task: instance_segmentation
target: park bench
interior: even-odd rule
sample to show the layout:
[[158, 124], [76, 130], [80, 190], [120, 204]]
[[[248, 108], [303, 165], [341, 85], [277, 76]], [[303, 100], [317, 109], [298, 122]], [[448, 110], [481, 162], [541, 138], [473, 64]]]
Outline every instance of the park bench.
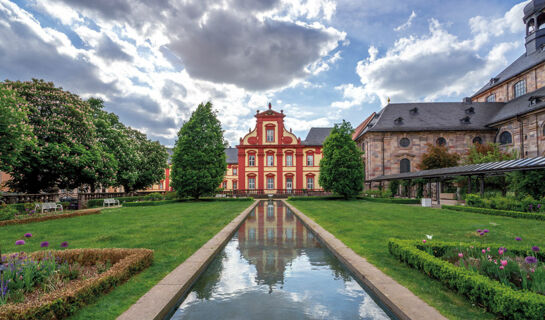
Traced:
[[118, 205], [119, 207], [120, 203], [119, 200], [117, 200], [112, 198], [110, 199], [105, 199], [104, 198], [103, 207], [108, 206], [108, 207], [112, 205]]
[[61, 211], [63, 211], [63, 206], [54, 202], [45, 202], [47, 203], [42, 203], [36, 204], [35, 209], [36, 211], [40, 210], [42, 214], [43, 212], [44, 214], [44, 210], [48, 210], [50, 211], [52, 210], [57, 211], [58, 208]]

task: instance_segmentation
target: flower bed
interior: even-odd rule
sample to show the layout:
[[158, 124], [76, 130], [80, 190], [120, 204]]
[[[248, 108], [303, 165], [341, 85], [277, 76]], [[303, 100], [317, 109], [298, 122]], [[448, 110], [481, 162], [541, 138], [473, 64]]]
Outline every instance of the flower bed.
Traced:
[[532, 196], [527, 196], [521, 199], [517, 199], [512, 197], [505, 197], [499, 196], [487, 198], [485, 197], [481, 197], [476, 194], [467, 194], [465, 198], [467, 206], [482, 208], [524, 212], [538, 212], [545, 213], [545, 198], [535, 200]]
[[32, 215], [25, 215], [19, 216], [15, 219], [7, 220], [0, 221], [0, 226], [10, 225], [15, 224], [24, 224], [28, 223], [45, 221], [50, 220], [61, 219], [74, 217], [87, 215], [100, 214], [102, 209], [86, 209], [84, 210], [80, 210], [69, 212], [53, 212], [41, 214], [36, 213]]
[[[4, 266], [8, 268], [3, 274], [4, 278], [0, 291], [4, 292], [0, 301], [0, 319], [60, 319], [68, 316], [88, 302], [123, 282], [150, 265], [153, 259], [153, 251], [148, 249], [74, 249], [59, 251], [41, 251], [28, 254], [20, 253], [2, 256]], [[67, 246], [67, 243], [62, 243], [60, 247]]]
[[[390, 253], [412, 267], [420, 270], [469, 298], [471, 302], [485, 307], [490, 311], [510, 319], [542, 319], [545, 312], [545, 278], [545, 272], [543, 263], [545, 256], [541, 251], [521, 246], [505, 248], [499, 245], [491, 244], [465, 244], [449, 242], [422, 241], [390, 239], [388, 245]], [[487, 236], [485, 230], [479, 230], [483, 237]]]
[[483, 208], [464, 206], [442, 205], [441, 208], [458, 211], [463, 211], [484, 214], [502, 216], [510, 217], [515, 218], [531, 219], [540, 220], [545, 220], [545, 213], [528, 212], [514, 211], [502, 210]]

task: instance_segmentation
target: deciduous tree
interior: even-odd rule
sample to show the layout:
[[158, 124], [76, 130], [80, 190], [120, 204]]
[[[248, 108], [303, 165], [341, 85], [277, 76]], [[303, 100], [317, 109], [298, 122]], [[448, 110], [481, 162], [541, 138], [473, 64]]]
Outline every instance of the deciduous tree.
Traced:
[[220, 122], [217, 118], [216, 112], [212, 110], [212, 104], [208, 102], [205, 104], [200, 104], [192, 114], [190, 119], [180, 129], [174, 150], [172, 161], [172, 185], [180, 197], [190, 196], [197, 199], [202, 196], [211, 194], [216, 191], [222, 181], [227, 168], [225, 151], [226, 143], [223, 137], [223, 133]]
[[460, 159], [460, 155], [456, 153], [449, 153], [447, 147], [443, 146], [435, 145], [427, 143], [427, 150], [423, 157], [421, 163], [417, 166], [421, 170], [426, 170], [439, 168], [452, 167], [457, 165]]
[[329, 135], [324, 142], [323, 151], [323, 157], [320, 162], [320, 172], [319, 181], [321, 186], [327, 191], [331, 191], [347, 198], [360, 194], [363, 190], [365, 174], [363, 162], [361, 157], [362, 153], [357, 147], [351, 136], [353, 130], [349, 122], [344, 121], [340, 124], [336, 124]]

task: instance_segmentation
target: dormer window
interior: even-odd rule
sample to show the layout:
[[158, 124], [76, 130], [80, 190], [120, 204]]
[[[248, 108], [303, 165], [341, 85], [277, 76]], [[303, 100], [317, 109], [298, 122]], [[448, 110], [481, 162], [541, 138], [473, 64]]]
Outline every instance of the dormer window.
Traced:
[[542, 102], [544, 97], [542, 96], [532, 96], [529, 98], [530, 104], [530, 106], [535, 105], [536, 105]]
[[495, 77], [493, 78], [491, 78], [489, 82], [490, 85], [494, 85], [497, 81], [498, 83], [499, 78]]
[[403, 123], [403, 119], [402, 117], [398, 117], [398, 118], [394, 120], [394, 124], [398, 125], [402, 125]]
[[416, 115], [418, 112], [418, 108], [416, 107], [414, 108], [413, 108], [409, 110], [411, 115]]
[[531, 19], [527, 24], [527, 35], [531, 34], [531, 33], [535, 32], [535, 23], [534, 19]]
[[470, 108], [465, 109], [465, 113], [469, 115], [470, 114], [474, 114], [475, 112], [474, 107], [470, 107]]
[[496, 95], [494, 94], [490, 94], [492, 95], [489, 95], [486, 99], [487, 102], [496, 102]]
[[471, 117], [467, 116], [461, 119], [460, 120], [461, 123], [464, 124], [469, 124], [471, 123], [470, 118]]

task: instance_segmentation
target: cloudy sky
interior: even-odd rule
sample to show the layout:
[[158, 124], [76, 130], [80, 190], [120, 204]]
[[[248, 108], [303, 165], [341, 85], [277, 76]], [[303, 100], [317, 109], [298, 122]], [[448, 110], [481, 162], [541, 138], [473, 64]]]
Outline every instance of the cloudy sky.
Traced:
[[421, 101], [457, 101], [471, 95], [493, 76], [524, 52], [524, 26], [521, 19], [524, 2], [508, 0], [337, 0], [28, 0], [14, 1], [0, 0], [0, 78], [14, 80], [46, 79], [85, 98], [93, 96], [103, 98], [109, 111], [117, 113], [123, 122], [148, 134], [151, 138], [171, 147], [180, 127], [200, 102], [212, 101], [219, 114], [228, 141], [233, 145], [254, 125], [254, 113], [271, 102], [274, 109], [285, 111], [287, 126], [304, 139], [310, 126], [331, 126], [344, 118], [356, 126], [372, 112], [380, 110], [390, 96], [392, 102]]

